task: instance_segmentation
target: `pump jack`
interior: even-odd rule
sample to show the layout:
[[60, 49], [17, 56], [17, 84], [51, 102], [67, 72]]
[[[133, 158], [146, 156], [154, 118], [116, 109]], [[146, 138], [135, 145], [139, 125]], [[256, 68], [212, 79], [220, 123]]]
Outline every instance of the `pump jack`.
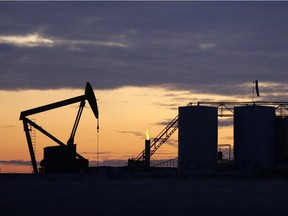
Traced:
[[[35, 128], [61, 146], [56, 146], [47, 147], [47, 156], [48, 160], [51, 159], [53, 160], [53, 155], [59, 158], [62, 163], [63, 161], [63, 157], [66, 164], [63, 171], [63, 166], [56, 171], [60, 172], [62, 171], [67, 172], [76, 171], [82, 168], [88, 167], [88, 160], [76, 152], [76, 146], [74, 143], [74, 139], [79, 122], [85, 105], [85, 101], [87, 100], [97, 120], [99, 115], [98, 110], [97, 101], [90, 83], [87, 82], [84, 95], [79, 96], [46, 105], [31, 109], [21, 112], [20, 116], [20, 120], [22, 120], [25, 133], [27, 141], [32, 164], [34, 173], [38, 174], [37, 164], [36, 162], [35, 153], [33, 149], [31, 137], [29, 129], [29, 125]], [[77, 102], [81, 102], [79, 108], [76, 118], [70, 137], [67, 142], [67, 145], [65, 144], [48, 132], [34, 122], [27, 118], [28, 116], [69, 105]], [[47, 162], [45, 158], [45, 147], [44, 149], [44, 169], [45, 171], [45, 166], [48, 167]], [[97, 124], [97, 130], [99, 130], [98, 122]], [[63, 153], [65, 155], [58, 155]], [[57, 165], [57, 158], [56, 160], [56, 167]], [[68, 167], [70, 169], [64, 169]], [[53, 166], [55, 167], [55, 162]]]

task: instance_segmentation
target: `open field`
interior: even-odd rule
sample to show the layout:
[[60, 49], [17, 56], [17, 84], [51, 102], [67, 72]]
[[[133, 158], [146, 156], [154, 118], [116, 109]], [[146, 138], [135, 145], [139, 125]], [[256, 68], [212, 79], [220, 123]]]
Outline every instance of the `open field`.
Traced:
[[0, 177], [0, 189], [1, 193], [0, 208], [0, 215], [97, 215], [195, 215], [199, 216], [218, 215], [278, 215], [288, 215], [288, 180], [280, 178], [275, 179], [231, 178], [194, 178], [181, 176], [167, 177], [150, 177], [138, 175], [131, 177], [124, 176], [120, 177], [106, 176], [94, 174], [60, 175], [42, 175], [37, 176], [29, 175], [6, 175], [2, 174]]

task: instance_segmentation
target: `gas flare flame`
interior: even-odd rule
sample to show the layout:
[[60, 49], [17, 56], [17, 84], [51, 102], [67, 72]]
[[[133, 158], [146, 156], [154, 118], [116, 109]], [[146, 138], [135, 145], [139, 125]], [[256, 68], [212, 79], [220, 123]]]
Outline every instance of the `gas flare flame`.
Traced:
[[147, 128], [146, 130], [146, 134], [145, 132], [146, 136], [146, 140], [150, 140], [150, 138], [149, 133]]

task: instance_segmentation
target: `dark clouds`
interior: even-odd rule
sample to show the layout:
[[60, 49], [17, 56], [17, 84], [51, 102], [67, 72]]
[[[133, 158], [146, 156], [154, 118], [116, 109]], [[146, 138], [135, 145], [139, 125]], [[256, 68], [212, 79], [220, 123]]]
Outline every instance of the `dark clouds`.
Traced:
[[[31, 89], [70, 88], [82, 88], [85, 81], [90, 81], [95, 89], [109, 89], [129, 85], [138, 86], [163, 85], [178, 89], [189, 89], [197, 92], [227, 94], [241, 94], [242, 88], [238, 85], [257, 79], [264, 82], [276, 82], [282, 84], [287, 82], [288, 56], [287, 42], [288, 34], [288, 2], [283, 2], [0, 2], [0, 89]], [[3, 37], [16, 36], [27, 39], [30, 34], [30, 41], [16, 44]], [[31, 42], [31, 34], [38, 37]]]

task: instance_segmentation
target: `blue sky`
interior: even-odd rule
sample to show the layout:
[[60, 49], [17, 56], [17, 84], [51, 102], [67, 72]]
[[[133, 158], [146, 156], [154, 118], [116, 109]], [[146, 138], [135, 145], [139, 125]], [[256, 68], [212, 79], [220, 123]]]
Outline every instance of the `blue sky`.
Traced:
[[257, 79], [261, 82], [278, 84], [273, 86], [265, 85], [268, 91], [286, 91], [285, 86], [287, 82], [288, 56], [287, 40], [288, 36], [288, 2], [0, 2], [0, 89], [6, 90], [71, 88], [81, 88], [86, 81], [90, 81], [95, 89], [113, 89], [124, 86], [160, 86], [166, 88], [179, 90], [183, 89], [201, 93], [216, 93], [226, 95], [242, 94], [243, 84]]

